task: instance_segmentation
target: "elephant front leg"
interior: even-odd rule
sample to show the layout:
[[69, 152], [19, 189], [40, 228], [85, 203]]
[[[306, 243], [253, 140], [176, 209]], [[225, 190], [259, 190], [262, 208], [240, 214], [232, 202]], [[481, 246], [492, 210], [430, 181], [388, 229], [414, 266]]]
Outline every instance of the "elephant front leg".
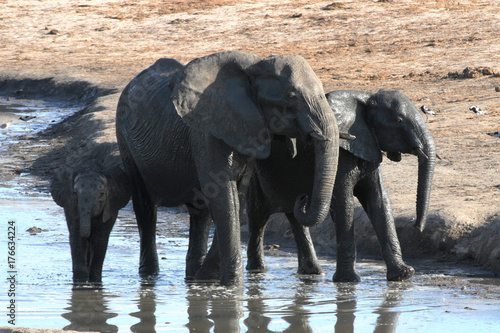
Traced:
[[396, 229], [389, 198], [382, 180], [380, 170], [376, 168], [370, 176], [362, 180], [358, 185], [356, 189], [356, 195], [371, 221], [379, 242], [383, 258], [387, 267], [387, 281], [402, 281], [410, 278], [416, 273], [414, 269], [403, 261], [401, 249]]
[[76, 235], [70, 234], [70, 242], [72, 262], [73, 282], [87, 282], [89, 279], [89, 268], [87, 265], [87, 259], [88, 243], [87, 239], [79, 237], [79, 231], [76, 231]]
[[257, 273], [266, 272], [268, 268], [265, 262], [264, 247], [263, 243], [264, 239], [265, 229], [270, 215], [269, 210], [265, 202], [264, 195], [257, 184], [250, 191], [248, 195], [247, 206], [249, 237], [247, 248], [247, 262], [246, 269], [251, 272]]
[[89, 277], [89, 269], [87, 265], [87, 261], [88, 243], [87, 239], [80, 236], [79, 223], [78, 218], [74, 218], [77, 216], [77, 212], [69, 209], [65, 208], [65, 213], [69, 234], [69, 238], [72, 262], [73, 282], [77, 283], [80, 282], [87, 282]]
[[[241, 175], [246, 164], [246, 158], [239, 158], [237, 153], [233, 152], [231, 148], [215, 138], [208, 136], [192, 136], [192, 147], [199, 180], [205, 200], [208, 204], [215, 225], [220, 259], [220, 284], [226, 286], [242, 285], [243, 281], [243, 269], [241, 249], [240, 224], [240, 212], [239, 194], [237, 184], [237, 175]], [[194, 279], [199, 279], [197, 274]]]
[[[333, 278], [333, 282], [357, 282], [361, 281], [360, 277], [356, 271], [355, 267], [357, 254], [353, 222], [354, 212], [354, 203], [352, 191], [352, 187], [346, 185], [346, 182], [340, 182], [343, 186], [336, 186], [334, 192], [332, 219], [336, 228], [337, 252], [337, 268]], [[339, 182], [338, 178], [336, 181]]]
[[310, 235], [309, 228], [303, 226], [297, 221], [292, 213], [285, 214], [286, 215], [291, 225], [297, 247], [298, 255], [298, 274], [323, 274], [324, 272], [319, 263], [316, 254], [312, 240]]
[[211, 217], [207, 206], [200, 207], [196, 207], [192, 204], [186, 204], [190, 215], [190, 221], [189, 244], [186, 259], [186, 280], [192, 280], [195, 276], [196, 272], [200, 269], [207, 254], [207, 245], [209, 236]]
[[116, 219], [117, 214], [113, 216], [112, 215], [111, 219], [105, 222], [101, 221], [97, 221], [92, 224], [92, 231], [90, 243], [91, 249], [91, 256], [89, 264], [89, 282], [94, 282], [98, 283], [102, 281], [102, 271], [105, 258], [108, 246], [110, 234]]
[[[229, 182], [226, 191], [222, 191], [221, 195], [209, 199], [209, 206], [215, 223], [218, 248], [220, 259], [220, 284], [226, 286], [241, 285], [243, 282], [243, 269], [241, 249], [240, 226], [238, 210], [239, 210], [238, 195], [236, 186], [236, 182]], [[202, 279], [197, 273], [195, 279], [197, 280]]]

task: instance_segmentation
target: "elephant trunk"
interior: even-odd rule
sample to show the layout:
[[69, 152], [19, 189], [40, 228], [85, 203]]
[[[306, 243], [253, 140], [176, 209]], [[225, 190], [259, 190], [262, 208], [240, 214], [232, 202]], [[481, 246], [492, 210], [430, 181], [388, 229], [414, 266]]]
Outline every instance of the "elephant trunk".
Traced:
[[424, 149], [417, 148], [416, 152], [418, 159], [418, 175], [417, 198], [416, 206], [417, 216], [415, 226], [420, 232], [424, 230], [427, 218], [433, 177], [436, 160], [436, 154], [435, 145], [431, 135], [428, 133], [423, 143]]
[[91, 228], [92, 208], [91, 204], [88, 203], [88, 200], [82, 200], [82, 198], [79, 198], [78, 203], [78, 209], [80, 226], [80, 236], [83, 238], [90, 238]]
[[[296, 200], [294, 210], [294, 216], [301, 224], [308, 227], [316, 225], [324, 221], [329, 212], [337, 168], [338, 162], [339, 139], [336, 121], [334, 116], [325, 100], [328, 111], [324, 120], [314, 123], [321, 128], [320, 133], [316, 130], [306, 132], [313, 138], [315, 147], [315, 168], [312, 194], [310, 203], [308, 206], [308, 196], [305, 194], [299, 195]], [[309, 127], [300, 125], [303, 129]]]

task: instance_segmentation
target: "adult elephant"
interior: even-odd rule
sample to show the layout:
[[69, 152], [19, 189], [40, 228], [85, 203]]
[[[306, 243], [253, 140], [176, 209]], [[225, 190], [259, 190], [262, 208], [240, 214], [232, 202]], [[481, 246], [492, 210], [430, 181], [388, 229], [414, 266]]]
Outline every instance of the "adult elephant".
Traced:
[[[381, 90], [376, 93], [361, 91], [335, 91], [325, 95], [336, 117], [339, 130], [355, 136], [355, 140], [340, 140], [339, 163], [331, 205], [331, 215], [336, 227], [337, 247], [337, 268], [333, 281], [360, 281], [355, 269], [356, 251], [353, 226], [354, 196], [358, 199], [366, 212], [375, 230], [387, 268], [387, 280], [402, 280], [410, 278], [414, 273], [414, 269], [404, 263], [391, 209], [389, 197], [383, 184], [380, 167], [383, 150], [392, 161], [400, 161], [402, 152], [417, 155], [419, 159], [416, 229], [423, 230], [427, 215], [436, 155], [434, 141], [420, 113], [407, 97], [399, 91]], [[248, 197], [249, 234], [247, 270], [266, 271], [263, 249], [264, 230], [270, 214], [283, 211], [289, 219], [298, 249], [299, 273], [316, 274], [323, 272], [318, 262], [308, 228], [312, 223], [299, 223], [292, 214], [294, 196], [307, 190], [313, 176], [312, 163], [313, 148], [309, 142], [297, 140], [298, 155], [293, 159], [288, 155], [286, 146], [278, 141], [273, 142], [272, 155], [266, 160], [258, 161], [255, 174], [251, 181]]]
[[210, 214], [215, 222], [221, 260], [220, 284], [233, 285], [241, 283], [243, 275], [240, 238], [240, 214], [239, 191], [248, 183], [255, 161], [271, 157], [271, 143], [275, 140], [284, 140], [293, 148], [293, 138], [301, 136], [314, 142], [315, 168], [310, 201], [307, 195], [301, 194], [297, 199], [295, 214], [298, 220], [306, 224], [320, 223], [328, 214], [337, 166], [338, 152], [338, 131], [335, 119], [326, 100], [321, 83], [305, 60], [299, 56], [273, 56], [263, 59], [253, 54], [231, 51], [218, 53], [195, 59], [185, 66], [173, 59], [161, 59], [133, 79], [124, 90], [119, 100], [116, 119], [116, 131], [122, 159], [133, 186], [132, 197], [141, 239], [140, 275], [144, 277], [157, 275], [159, 271], [155, 241], [156, 223], [156, 206], [175, 206], [186, 203], [190, 214], [190, 244], [186, 274], [188, 278], [194, 275], [206, 252], [206, 239]]

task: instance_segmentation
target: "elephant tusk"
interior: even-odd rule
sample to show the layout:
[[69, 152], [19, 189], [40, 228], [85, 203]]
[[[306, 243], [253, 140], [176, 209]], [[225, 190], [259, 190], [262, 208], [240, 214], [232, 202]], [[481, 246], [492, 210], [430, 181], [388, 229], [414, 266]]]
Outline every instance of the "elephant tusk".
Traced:
[[292, 158], [295, 158], [297, 154], [296, 141], [296, 139], [294, 138], [286, 138], [285, 142], [286, 142], [287, 147], [289, 150], [291, 154]]
[[346, 132], [339, 132], [339, 138], [342, 139], [348, 140], [352, 140], [356, 139], [356, 136], [350, 134]]
[[317, 140], [321, 142], [325, 142], [330, 140], [324, 136], [320, 133], [312, 131], [308, 133], [312, 138]]
[[420, 157], [422, 157], [428, 160], [429, 158], [422, 149], [423, 148], [417, 147], [416, 150], [417, 155]]

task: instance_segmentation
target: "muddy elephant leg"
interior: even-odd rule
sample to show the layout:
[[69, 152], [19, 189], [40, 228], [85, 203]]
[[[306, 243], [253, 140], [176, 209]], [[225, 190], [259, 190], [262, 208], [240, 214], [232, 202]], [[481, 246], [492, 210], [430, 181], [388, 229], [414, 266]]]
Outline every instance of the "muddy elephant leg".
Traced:
[[[231, 148], [216, 138], [208, 136], [200, 137], [192, 137], [192, 147], [199, 179], [203, 193], [215, 224], [220, 260], [220, 284], [226, 286], [243, 285], [243, 269], [241, 249], [240, 224], [240, 210], [239, 195], [236, 175], [239, 175], [244, 167], [245, 159], [240, 160], [238, 155], [233, 152]], [[199, 279], [197, 273], [195, 280]]]
[[201, 266], [195, 275], [197, 280], [206, 281], [216, 281], [220, 280], [220, 264], [219, 247], [217, 239], [217, 234], [215, 233], [212, 243], [204, 260]]
[[247, 263], [246, 268], [248, 271], [257, 273], [262, 272], [266, 272], [268, 268], [265, 262], [264, 249], [264, 236], [269, 217], [269, 208], [265, 201], [265, 197], [258, 185], [254, 185], [249, 194], [249, 199], [247, 202], [247, 212], [248, 218], [249, 238], [247, 248]]
[[89, 278], [89, 268], [87, 265], [87, 255], [88, 243], [87, 239], [81, 238], [79, 235], [79, 231], [77, 231], [77, 236], [70, 235], [70, 242], [72, 262], [73, 278], [73, 282], [87, 282]]
[[116, 215], [106, 222], [99, 221], [97, 226], [95, 223], [92, 227], [92, 231], [90, 243], [91, 251], [89, 270], [89, 282], [102, 282], [102, 270], [108, 246], [110, 234], [116, 219]]
[[196, 207], [192, 204], [188, 202], [187, 206], [190, 216], [190, 221], [189, 244], [186, 259], [186, 280], [192, 280], [204, 261], [207, 254], [207, 246], [210, 229], [211, 216], [208, 207]]
[[[237, 196], [236, 182], [230, 182], [227, 189], [221, 193], [218, 197], [210, 199], [210, 209], [215, 223], [218, 248], [220, 259], [220, 284], [226, 286], [243, 284], [243, 268], [241, 250], [241, 246], [240, 229], [238, 213], [238, 207], [233, 207], [238, 205]], [[198, 273], [195, 277], [196, 281], [200, 279]]]
[[333, 195], [333, 199], [332, 203], [334, 208], [331, 214], [336, 229], [337, 251], [337, 266], [336, 271], [333, 277], [333, 282], [358, 282], [361, 280], [355, 269], [357, 252], [356, 247], [353, 223], [354, 211], [353, 181], [348, 174], [344, 175], [340, 169], [337, 177]]
[[72, 262], [73, 282], [87, 282], [89, 275], [89, 270], [87, 266], [87, 257], [86, 259], [88, 245], [87, 240], [80, 236], [80, 231], [78, 221], [75, 217], [78, 213], [67, 212], [65, 208], [65, 214], [68, 227], [70, 247], [71, 251]]
[[381, 176], [380, 169], [377, 168], [372, 174], [359, 182], [355, 190], [355, 194], [369, 217], [377, 236], [385, 263], [387, 267], [387, 280], [392, 281], [399, 281], [408, 279], [413, 276], [415, 271], [412, 267], [405, 264], [402, 258], [402, 253], [395, 226], [394, 218], [392, 212], [389, 197], [385, 189]]
[[155, 277], [159, 274], [159, 264], [156, 243], [156, 233], [157, 211], [157, 207], [148, 193], [145, 185], [138, 171], [134, 165], [133, 172], [127, 172], [130, 176], [132, 184], [132, 199], [134, 211], [136, 216], [140, 239], [140, 252], [139, 275], [144, 279]]
[[309, 228], [305, 227], [298, 222], [295, 218], [293, 213], [285, 214], [290, 222], [290, 223], [297, 247], [298, 259], [298, 274], [323, 274], [324, 272], [319, 263], [316, 254], [312, 240], [310, 235]]

